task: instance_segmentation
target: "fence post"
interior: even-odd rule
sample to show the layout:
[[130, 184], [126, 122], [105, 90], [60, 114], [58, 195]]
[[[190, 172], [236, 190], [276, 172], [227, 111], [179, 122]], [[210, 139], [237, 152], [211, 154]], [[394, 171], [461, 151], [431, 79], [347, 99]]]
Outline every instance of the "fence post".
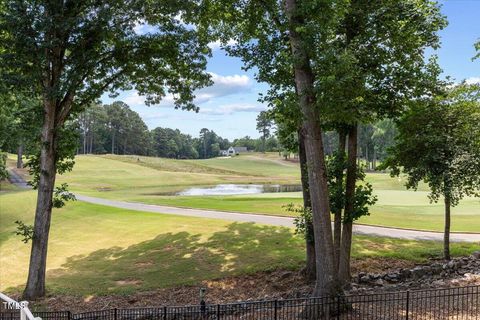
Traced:
[[72, 320], [72, 314], [70, 310], [68, 312], [68, 320]]
[[21, 303], [20, 316], [20, 320], [27, 320], [27, 316], [25, 310], [25, 308], [28, 308], [28, 302], [26, 301], [22, 301]]
[[220, 304], [217, 304], [217, 313], [216, 311], [217, 315], [217, 320], [220, 319]]
[[206, 311], [206, 302], [203, 300], [202, 299], [200, 305], [200, 309], [202, 317], [202, 318], [205, 317]]
[[117, 320], [117, 308], [114, 308], [114, 320]]
[[167, 306], [164, 306], [163, 311], [163, 319], [166, 320], [167, 318]]
[[410, 296], [410, 292], [411, 291], [407, 290], [406, 308], [406, 320], [409, 320], [409, 308]]
[[274, 303], [274, 319], [277, 320], [278, 318], [278, 300], [275, 300]]

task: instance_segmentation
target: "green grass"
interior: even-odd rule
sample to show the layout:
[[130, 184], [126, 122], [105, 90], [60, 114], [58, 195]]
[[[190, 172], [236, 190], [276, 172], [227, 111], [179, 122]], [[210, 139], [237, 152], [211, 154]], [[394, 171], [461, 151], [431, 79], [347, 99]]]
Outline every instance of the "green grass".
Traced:
[[17, 188], [16, 186], [11, 184], [7, 181], [6, 180], [2, 180], [1, 182], [0, 180], [0, 193], [3, 192], [9, 191], [13, 191], [18, 190], [18, 186]]
[[[49, 290], [56, 292], [107, 294], [111, 292], [121, 293], [194, 283], [204, 279], [211, 279], [229, 275], [247, 273], [275, 268], [294, 268], [299, 266], [303, 257], [303, 241], [294, 235], [290, 229], [256, 225], [234, 223], [218, 220], [175, 216], [124, 210], [109, 207], [77, 202], [58, 210], [54, 210], [49, 245], [47, 281]], [[30, 245], [22, 244], [20, 237], [14, 235], [15, 226], [14, 221], [19, 219], [28, 223], [32, 223], [35, 195], [33, 190], [1, 194], [0, 261], [0, 289], [18, 290], [26, 278]]]
[[[91, 195], [108, 198], [127, 199], [132, 196], [154, 195], [178, 191], [194, 185], [208, 185], [226, 183], [295, 183], [298, 178], [293, 167], [291, 173], [281, 174], [284, 166], [271, 161], [267, 161], [272, 175], [253, 175], [245, 170], [251, 160], [242, 156], [229, 159], [216, 159], [196, 161], [124, 156], [109, 156], [77, 156], [73, 171], [58, 177], [57, 182], [68, 182], [72, 190]], [[234, 171], [216, 167], [221, 161], [234, 163], [233, 167], [238, 166], [241, 170]], [[205, 166], [209, 161], [213, 161], [211, 166]], [[258, 161], [263, 163], [263, 159]]]
[[[191, 186], [200, 186], [227, 183], [283, 183], [292, 184], [299, 183], [299, 169], [296, 163], [284, 161], [274, 153], [261, 154], [252, 153], [230, 158], [218, 158], [203, 160], [178, 160], [148, 157], [107, 155], [103, 156], [77, 156], [74, 171], [58, 177], [58, 182], [68, 182], [73, 191], [92, 196], [129, 201], [186, 207], [242, 212], [249, 212], [274, 215], [291, 215], [281, 207], [289, 203], [301, 203], [301, 193], [291, 193], [265, 194], [242, 196], [169, 196], [165, 194], [182, 190]], [[379, 199], [376, 205], [371, 208], [371, 215], [360, 219], [360, 223], [376, 225], [427, 230], [443, 231], [443, 203], [431, 204], [427, 197], [428, 187], [421, 183], [417, 192], [404, 190], [405, 178], [391, 178], [387, 173], [367, 173], [367, 181], [371, 183]], [[468, 198], [452, 209], [452, 231], [461, 232], [480, 232], [480, 199]]]
[[[304, 240], [293, 234], [291, 229], [285, 228], [189, 217], [184, 217], [125, 210], [78, 202], [74, 202], [59, 210], [54, 210], [51, 229], [47, 270], [47, 287], [50, 293], [63, 293], [87, 295], [94, 294], [100, 295], [113, 293], [126, 294], [139, 290], [147, 290], [185, 284], [194, 284], [202, 280], [279, 268], [293, 269], [302, 265], [304, 260]], [[13, 233], [15, 229], [14, 221], [19, 219], [28, 223], [32, 223], [36, 194], [31, 190], [0, 193], [0, 291], [19, 292], [26, 279], [30, 246], [21, 242], [20, 238]], [[384, 257], [421, 262], [441, 254], [441, 244], [436, 242], [404, 240], [358, 236], [354, 238], [353, 257], [360, 259], [370, 257]], [[465, 255], [475, 250], [476, 245], [454, 243], [451, 248], [454, 255]]]
[[230, 158], [216, 158], [204, 160], [186, 160], [191, 163], [197, 163], [212, 168], [229, 171], [236, 172], [247, 175], [264, 176], [272, 177], [299, 178], [299, 173], [298, 166], [294, 163], [282, 161], [281, 158], [276, 157], [272, 157], [272, 154], [263, 155], [263, 154], [246, 154]]
[[[419, 191], [375, 190], [378, 200], [377, 204], [371, 208], [371, 215], [363, 217], [358, 221], [359, 223], [391, 227], [439, 231], [443, 231], [443, 203], [430, 203], [427, 196], [429, 192]], [[269, 215], [294, 216], [291, 212], [286, 211], [283, 206], [289, 203], [302, 204], [301, 193], [279, 193], [277, 194], [265, 194], [242, 196], [153, 196], [132, 197], [130, 200], [138, 202], [194, 208], [198, 208], [249, 213], [261, 213]], [[452, 232], [480, 232], [480, 199], [468, 198], [461, 201], [457, 207], [452, 208]]]

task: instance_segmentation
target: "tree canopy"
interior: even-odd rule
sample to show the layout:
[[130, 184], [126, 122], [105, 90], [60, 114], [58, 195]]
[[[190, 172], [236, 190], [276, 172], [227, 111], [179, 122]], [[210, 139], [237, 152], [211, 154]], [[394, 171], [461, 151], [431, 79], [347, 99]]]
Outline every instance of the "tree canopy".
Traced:
[[398, 123], [398, 133], [395, 146], [389, 150], [389, 155], [381, 167], [392, 169], [392, 175], [398, 175], [403, 172], [407, 176], [406, 187], [416, 189], [421, 181], [426, 182], [430, 189], [430, 200], [436, 202], [444, 196], [446, 209], [445, 250], [445, 258], [449, 259], [449, 242], [450, 206], [455, 206], [465, 196], [480, 196], [480, 134], [480, 86], [463, 83], [445, 88], [445, 93], [433, 97], [415, 101]]
[[[62, 148], [62, 137], [72, 130], [63, 131], [65, 124], [86, 107], [93, 105], [100, 96], [107, 92], [114, 95], [120, 90], [134, 89], [145, 98], [147, 104], [155, 104], [168, 94], [172, 96], [175, 107], [193, 110], [199, 110], [193, 103], [195, 90], [210, 84], [210, 75], [205, 72], [206, 59], [210, 52], [207, 41], [196, 28], [189, 26], [198, 7], [197, 1], [181, 0], [168, 1], [112, 0], [101, 1], [75, 0], [59, 1], [8, 0], [1, 2], [0, 19], [0, 63], [1, 95], [11, 93], [39, 99], [43, 116], [39, 154], [34, 159], [39, 165], [32, 167], [38, 169], [38, 195], [28, 281], [23, 298], [33, 299], [45, 295], [45, 269], [56, 173], [69, 169], [60, 162], [66, 158], [59, 155]], [[146, 33], [138, 32], [139, 27], [146, 24], [152, 26], [152, 30]]]
[[322, 130], [341, 127], [349, 129], [349, 172], [346, 211], [352, 211], [355, 193], [357, 124], [388, 116], [397, 116], [402, 112], [407, 101], [427, 93], [433, 86], [432, 70], [435, 71], [435, 59], [425, 63], [424, 50], [428, 47], [438, 48], [439, 40], [437, 32], [447, 24], [437, 5], [431, 1], [361, 0], [315, 1], [275, 0], [263, 1], [209, 0], [211, 26], [225, 45], [232, 38], [234, 43], [226, 46], [227, 52], [242, 59], [246, 69], [255, 68], [257, 81], [270, 84], [270, 90], [260, 98], [272, 108], [272, 112], [282, 114], [275, 117], [285, 143], [293, 141], [291, 132], [303, 131], [308, 168], [314, 228], [319, 234], [316, 238], [315, 244], [321, 247], [322, 261], [317, 260], [317, 281], [316, 294], [336, 294], [336, 269], [333, 265], [333, 260], [330, 217]]

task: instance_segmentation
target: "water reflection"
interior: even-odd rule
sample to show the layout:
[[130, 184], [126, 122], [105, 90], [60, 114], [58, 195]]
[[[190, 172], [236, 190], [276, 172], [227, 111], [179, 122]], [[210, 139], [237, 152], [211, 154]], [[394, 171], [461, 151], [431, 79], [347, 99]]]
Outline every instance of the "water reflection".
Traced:
[[194, 187], [186, 189], [175, 194], [177, 195], [186, 196], [218, 195], [241, 195], [256, 194], [265, 193], [288, 192], [297, 192], [302, 190], [300, 185], [289, 185], [269, 184], [265, 185], [253, 184], [219, 184], [219, 185], [203, 187]]

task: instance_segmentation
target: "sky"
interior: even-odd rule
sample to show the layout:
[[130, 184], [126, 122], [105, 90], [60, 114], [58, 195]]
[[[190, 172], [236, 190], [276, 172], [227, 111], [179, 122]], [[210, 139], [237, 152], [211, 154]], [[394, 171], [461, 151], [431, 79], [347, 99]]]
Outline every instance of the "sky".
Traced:
[[[245, 136], [256, 137], [261, 136], [256, 130], [256, 118], [259, 112], [267, 108], [257, 101], [260, 93], [267, 91], [268, 85], [256, 82], [252, 71], [246, 72], [242, 70], [242, 63], [239, 58], [228, 57], [219, 47], [218, 43], [211, 43], [212, 55], [208, 62], [207, 70], [211, 75], [215, 85], [196, 91], [196, 103], [200, 108], [199, 114], [192, 111], [175, 110], [168, 98], [156, 106], [145, 106], [143, 97], [139, 96], [135, 91], [125, 91], [113, 100], [120, 100], [126, 103], [141, 116], [149, 128], [164, 127], [178, 129], [184, 133], [197, 137], [201, 128], [208, 128], [224, 138], [231, 140]], [[475, 54], [473, 43], [480, 38], [480, 0], [441, 0], [442, 12], [448, 19], [449, 25], [440, 32], [442, 47], [436, 52], [444, 76], [450, 76], [458, 82], [464, 79], [473, 82], [480, 82], [480, 60], [472, 61], [471, 59]], [[111, 99], [106, 94], [102, 98], [102, 103], [112, 103]]]

